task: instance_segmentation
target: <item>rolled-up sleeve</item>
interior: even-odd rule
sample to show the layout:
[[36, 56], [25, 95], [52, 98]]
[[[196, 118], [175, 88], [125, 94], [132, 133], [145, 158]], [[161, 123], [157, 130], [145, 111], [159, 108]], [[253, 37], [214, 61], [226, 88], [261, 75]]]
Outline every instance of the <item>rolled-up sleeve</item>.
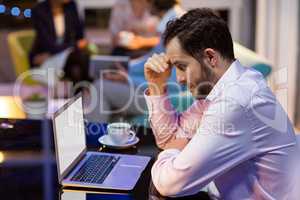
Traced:
[[[253, 157], [255, 153], [252, 143], [250, 131], [247, 124], [248, 123], [244, 108], [238, 105], [231, 104], [230, 102], [219, 102], [209, 105], [208, 111], [205, 111], [201, 124], [193, 138], [182, 151], [175, 149], [168, 149], [160, 153], [157, 160], [152, 167], [152, 181], [158, 191], [165, 196], [184, 196], [194, 194], [198, 192], [205, 186], [217, 177], [236, 166], [240, 163]], [[229, 112], [227, 109], [232, 109]], [[221, 111], [225, 107], [225, 110]]]

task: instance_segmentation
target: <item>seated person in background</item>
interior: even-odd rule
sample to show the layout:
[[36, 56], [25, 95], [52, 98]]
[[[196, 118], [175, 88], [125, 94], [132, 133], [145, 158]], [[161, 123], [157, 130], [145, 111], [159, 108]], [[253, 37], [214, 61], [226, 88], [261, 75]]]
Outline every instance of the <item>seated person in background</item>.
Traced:
[[109, 26], [110, 33], [111, 33], [113, 49], [112, 52], [113, 55], [123, 55], [127, 56], [136, 57], [140, 56], [148, 50], [153, 47], [159, 43], [159, 37], [156, 32], [156, 27], [158, 22], [158, 18], [150, 14], [149, 9], [149, 4], [148, 0], [118, 0], [113, 7], [110, 19]]
[[[158, 191], [164, 196], [183, 196], [195, 194], [208, 184], [213, 181], [217, 189], [216, 197], [224, 200], [253, 199], [292, 199], [293, 190], [300, 188], [294, 183], [300, 177], [294, 177], [300, 166], [295, 164], [299, 158], [299, 149], [293, 128], [285, 112], [268, 86], [260, 72], [241, 65], [234, 55], [232, 38], [226, 23], [209, 9], [194, 9], [168, 24], [164, 37], [165, 53], [151, 57], [145, 65], [145, 76], [148, 82], [148, 88], [145, 92], [145, 96], [149, 110], [150, 121], [158, 146], [164, 149], [159, 155], [152, 168], [152, 181]], [[177, 113], [170, 104], [167, 94], [166, 84], [171, 72], [171, 66], [175, 66], [178, 83], [186, 85], [196, 99], [195, 103], [184, 113]]]
[[88, 42], [84, 38], [84, 31], [83, 24], [79, 17], [75, 1], [69, 0], [47, 0], [37, 4], [32, 11], [32, 16], [33, 24], [36, 34], [30, 55], [31, 66], [35, 67], [43, 65], [48, 60], [65, 51], [71, 51], [66, 57], [65, 65], [61, 66], [54, 66], [55, 68], [59, 68], [64, 71], [64, 77], [71, 80], [75, 83], [84, 80], [89, 80], [88, 71], [88, 67], [89, 57], [87, 52], [85, 52]]
[[[178, 0], [150, 0], [148, 1], [152, 3], [151, 4], [150, 8], [152, 13], [159, 17], [160, 20], [156, 30], [160, 37], [159, 44], [152, 48], [150, 52], [144, 56], [133, 60], [130, 64], [131, 71], [130, 72], [130, 76], [140, 84], [137, 85], [144, 84], [146, 81], [144, 77], [144, 65], [149, 57], [151, 57], [153, 53], [157, 53], [157, 54], [165, 51], [164, 46], [163, 47], [161, 36], [165, 30], [167, 23], [171, 20], [177, 18], [181, 16], [185, 13], [185, 11], [181, 6]], [[172, 75], [170, 81], [171, 84], [175, 82], [176, 79], [175, 70], [173, 70]], [[176, 86], [175, 90], [174, 88], [169, 88], [173, 91], [174, 91], [178, 92]]]
[[[86, 112], [86, 117], [91, 121], [109, 122], [112, 112], [117, 113], [119, 112], [128, 115], [134, 115], [143, 114], [146, 107], [145, 100], [143, 96], [143, 91], [146, 87], [146, 81], [143, 75], [144, 66], [139, 63], [138, 65], [132, 64], [129, 67], [128, 71], [122, 70], [110, 74], [106, 74], [105, 79], [101, 79], [95, 82], [96, 91], [92, 90], [91, 93], [91, 102], [89, 107]], [[157, 28], [161, 34], [163, 32], [168, 21], [180, 16], [183, 12], [176, 0], [151, 0], [151, 5], [161, 20]], [[155, 51], [163, 51], [163, 48], [157, 47]], [[142, 59], [148, 59], [146, 57]]]

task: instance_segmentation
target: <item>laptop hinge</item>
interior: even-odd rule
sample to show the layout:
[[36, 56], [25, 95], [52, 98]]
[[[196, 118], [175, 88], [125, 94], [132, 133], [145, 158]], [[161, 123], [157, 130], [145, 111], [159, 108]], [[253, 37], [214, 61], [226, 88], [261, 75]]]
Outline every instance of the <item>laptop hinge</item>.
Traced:
[[87, 152], [87, 148], [85, 148], [77, 157], [66, 169], [63, 173], [62, 173], [60, 182], [62, 182], [62, 180], [66, 178], [66, 176], [70, 174], [71, 172], [78, 164], [85, 156]]

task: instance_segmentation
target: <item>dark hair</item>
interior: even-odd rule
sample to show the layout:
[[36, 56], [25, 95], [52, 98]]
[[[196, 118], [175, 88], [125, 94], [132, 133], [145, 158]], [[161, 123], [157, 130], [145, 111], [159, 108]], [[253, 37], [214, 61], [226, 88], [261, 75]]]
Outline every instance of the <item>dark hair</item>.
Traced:
[[178, 38], [181, 46], [185, 51], [199, 61], [202, 57], [202, 51], [206, 48], [211, 48], [217, 51], [226, 59], [232, 60], [234, 59], [233, 44], [230, 32], [226, 23], [226, 22], [210, 9], [204, 8], [200, 9], [195, 9], [191, 10], [185, 14], [180, 18], [170, 21], [167, 25], [166, 30], [163, 36], [164, 40], [165, 47], [174, 37]]
[[179, 0], [150, 0], [150, 2], [155, 9], [159, 11], [166, 11], [170, 9], [179, 2], [177, 1]]

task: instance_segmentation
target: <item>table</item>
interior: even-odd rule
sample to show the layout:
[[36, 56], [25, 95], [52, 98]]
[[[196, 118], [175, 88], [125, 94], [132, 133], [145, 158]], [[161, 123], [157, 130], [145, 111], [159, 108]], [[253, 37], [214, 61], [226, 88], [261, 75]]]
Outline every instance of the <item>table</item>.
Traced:
[[[152, 160], [142, 175], [133, 191], [126, 193], [116, 193], [115, 191], [101, 190], [82, 190], [78, 188], [63, 188], [58, 184], [56, 166], [54, 154], [54, 148], [52, 126], [49, 120], [39, 121], [41, 120], [14, 120], [0, 119], [0, 123], [10, 123], [14, 128], [6, 129], [0, 129], [0, 198], [14, 200], [35, 200], [39, 199], [48, 200], [97, 200], [108, 199], [139, 200], [148, 199], [148, 193], [151, 180], [150, 170], [155, 158], [159, 151], [156, 147], [154, 138], [152, 134], [151, 129], [147, 129], [142, 127], [136, 127], [137, 133], [140, 140], [136, 147], [126, 150], [114, 150], [103, 148], [101, 151], [152, 156]], [[87, 137], [87, 145], [89, 150], [99, 151], [100, 146], [94, 139], [99, 137], [95, 134]], [[208, 199], [201, 194], [197, 198], [193, 197], [188, 197], [184, 199]], [[156, 197], [152, 199], [161, 199]]]

